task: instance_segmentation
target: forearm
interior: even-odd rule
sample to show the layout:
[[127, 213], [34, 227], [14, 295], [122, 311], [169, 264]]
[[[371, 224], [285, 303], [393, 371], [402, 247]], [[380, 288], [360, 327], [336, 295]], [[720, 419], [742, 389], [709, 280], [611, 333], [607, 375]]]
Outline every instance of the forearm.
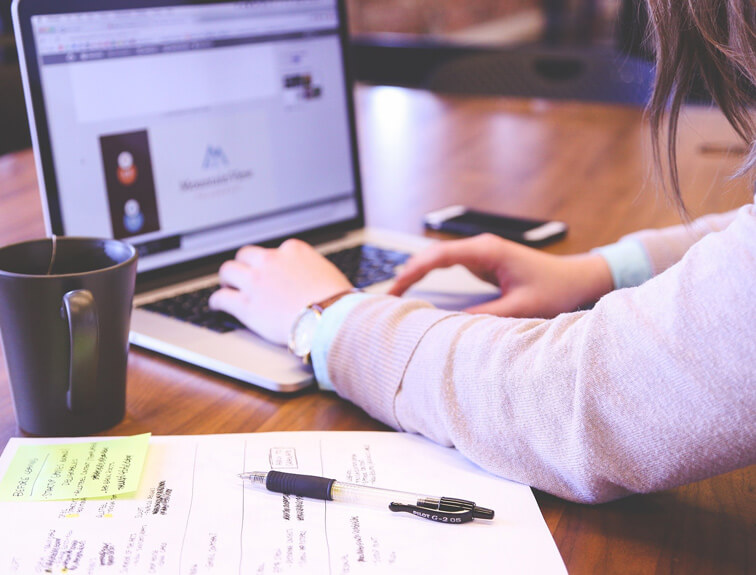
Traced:
[[[753, 461], [756, 436], [752, 415], [756, 408], [752, 331], [756, 321], [750, 296], [756, 289], [756, 265], [752, 237], [740, 243], [743, 257], [733, 259], [723, 238], [713, 238], [674, 269], [636, 289], [616, 292], [602, 299], [592, 311], [561, 315], [553, 320], [524, 320], [449, 314], [415, 302], [384, 298], [366, 300], [354, 309], [333, 342], [327, 367], [339, 393], [396, 428], [424, 434], [440, 443], [453, 446], [490, 471], [570, 499], [591, 502], [608, 500], [630, 493], [657, 490], [722, 472]], [[737, 262], [748, 270], [743, 281], [728, 281]]]

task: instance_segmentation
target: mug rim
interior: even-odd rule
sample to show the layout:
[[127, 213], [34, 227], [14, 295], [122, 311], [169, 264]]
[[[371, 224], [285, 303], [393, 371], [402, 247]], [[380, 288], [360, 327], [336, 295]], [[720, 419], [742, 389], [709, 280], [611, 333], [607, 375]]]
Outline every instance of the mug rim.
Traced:
[[[131, 251], [130, 256], [123, 261], [106, 267], [98, 268], [89, 271], [60, 274], [30, 274], [13, 272], [0, 268], [0, 276], [29, 279], [60, 278], [73, 278], [82, 276], [102, 273], [130, 265], [138, 258], [138, 253], [136, 249], [132, 244], [118, 239], [112, 238], [81, 236], [56, 236], [56, 242], [79, 241], [114, 242], [126, 247]], [[3, 246], [0, 246], [0, 252], [12, 248], [26, 244], [31, 244], [51, 241], [51, 237], [46, 237], [27, 240], [24, 240]]]

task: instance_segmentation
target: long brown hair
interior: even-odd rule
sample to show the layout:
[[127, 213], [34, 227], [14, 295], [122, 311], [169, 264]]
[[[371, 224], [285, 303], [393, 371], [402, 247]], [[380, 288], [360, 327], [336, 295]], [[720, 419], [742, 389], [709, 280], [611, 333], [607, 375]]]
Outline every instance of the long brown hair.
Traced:
[[662, 141], [667, 138], [666, 161], [669, 176], [662, 175], [663, 186], [670, 188], [681, 210], [685, 211], [681, 195], [676, 160], [676, 137], [680, 110], [697, 76], [701, 78], [714, 100], [737, 133], [750, 146], [750, 152], [737, 175], [743, 175], [756, 167], [756, 126], [751, 112], [756, 103], [754, 88], [756, 84], [756, 7], [752, 0], [647, 0], [656, 49], [656, 78], [654, 91], [648, 107], [648, 115], [652, 131], [652, 146], [658, 172], [664, 175]]

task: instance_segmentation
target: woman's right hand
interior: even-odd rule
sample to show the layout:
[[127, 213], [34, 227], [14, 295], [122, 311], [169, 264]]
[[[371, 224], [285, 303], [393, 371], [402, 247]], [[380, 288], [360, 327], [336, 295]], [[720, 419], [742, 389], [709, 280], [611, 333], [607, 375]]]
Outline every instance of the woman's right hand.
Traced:
[[613, 280], [607, 263], [601, 255], [588, 253], [570, 256], [558, 256], [542, 252], [490, 234], [485, 234], [460, 240], [439, 242], [412, 257], [398, 276], [389, 293], [399, 296], [432, 270], [461, 264], [482, 280], [497, 285], [501, 290], [501, 296], [497, 299], [469, 308], [466, 312], [512, 317], [532, 317], [549, 318], [594, 302], [613, 289]]

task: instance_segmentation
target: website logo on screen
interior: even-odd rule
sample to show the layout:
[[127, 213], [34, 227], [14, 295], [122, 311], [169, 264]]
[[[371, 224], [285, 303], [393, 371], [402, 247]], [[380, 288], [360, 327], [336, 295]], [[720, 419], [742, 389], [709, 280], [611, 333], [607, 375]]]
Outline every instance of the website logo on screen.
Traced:
[[200, 190], [204, 188], [217, 188], [235, 184], [251, 179], [254, 175], [253, 169], [247, 168], [242, 168], [230, 167], [231, 163], [222, 147], [218, 146], [208, 145], [205, 151], [201, 166], [203, 170], [207, 170], [211, 172], [196, 179], [186, 179], [179, 182], [180, 189], [185, 192], [191, 192]]
[[229, 162], [222, 148], [208, 145], [205, 154], [202, 166], [205, 169], [213, 169], [227, 166]]

